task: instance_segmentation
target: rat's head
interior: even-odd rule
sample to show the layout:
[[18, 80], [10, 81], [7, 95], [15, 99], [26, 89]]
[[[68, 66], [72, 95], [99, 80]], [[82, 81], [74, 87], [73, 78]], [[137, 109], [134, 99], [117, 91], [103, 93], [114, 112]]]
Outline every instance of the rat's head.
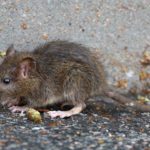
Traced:
[[15, 51], [12, 45], [7, 49], [6, 55], [1, 65], [0, 66], [0, 91], [3, 92], [10, 93], [8, 92], [16, 90], [17, 83], [20, 83], [20, 81], [26, 81], [24, 80], [29, 79], [33, 71], [36, 67], [36, 64], [32, 55], [30, 54], [32, 53], [19, 52]]

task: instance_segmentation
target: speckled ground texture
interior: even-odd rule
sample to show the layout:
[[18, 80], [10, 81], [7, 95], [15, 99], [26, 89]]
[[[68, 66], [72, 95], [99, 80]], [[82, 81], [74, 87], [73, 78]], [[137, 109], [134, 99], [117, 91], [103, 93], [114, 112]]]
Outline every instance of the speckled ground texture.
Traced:
[[[141, 63], [144, 51], [150, 51], [150, 0], [62, 0], [1, 0], [0, 5], [0, 50], [4, 52], [12, 42], [17, 50], [32, 50], [37, 46], [48, 41], [59, 39], [72, 41], [81, 43], [91, 48], [91, 50], [96, 51], [101, 55], [101, 60], [104, 65], [107, 74], [108, 84], [117, 88], [119, 92], [124, 93], [131, 91], [134, 96], [144, 94], [140, 91], [150, 88], [150, 79], [139, 80], [140, 72], [150, 73], [150, 66], [143, 66]], [[98, 100], [96, 104], [90, 104], [86, 110], [79, 115], [64, 119], [57, 119], [43, 118], [43, 124], [36, 124], [28, 120], [25, 115], [23, 118], [16, 114], [12, 114], [5, 109], [0, 108], [0, 149], [5, 150], [11, 150], [42, 149], [46, 150], [61, 149], [65, 150], [70, 149], [83, 149], [87, 150], [98, 149], [131, 150], [150, 150], [150, 113], [136, 113], [118, 109], [109, 104], [99, 108], [99, 106], [103, 106]], [[116, 86], [119, 80], [120, 85]]]
[[110, 149], [115, 150], [150, 150], [150, 113], [133, 113], [121, 110], [118, 110], [109, 105], [109, 107], [103, 107], [103, 109], [99, 110], [102, 107], [99, 107], [100, 103], [94, 104], [92, 103], [88, 105], [87, 109], [80, 114], [76, 116], [72, 116], [71, 118], [61, 119], [53, 119], [47, 118], [43, 116], [43, 123], [39, 124], [36, 124], [28, 120], [26, 116], [20, 118], [19, 115], [10, 113], [1, 109], [0, 118], [0, 149], [9, 150], [25, 150], [32, 149], [38, 150], [42, 149], [47, 150], [53, 150], [57, 149], [68, 150], [82, 149], [87, 150], [91, 150], [95, 149], [100, 150]]

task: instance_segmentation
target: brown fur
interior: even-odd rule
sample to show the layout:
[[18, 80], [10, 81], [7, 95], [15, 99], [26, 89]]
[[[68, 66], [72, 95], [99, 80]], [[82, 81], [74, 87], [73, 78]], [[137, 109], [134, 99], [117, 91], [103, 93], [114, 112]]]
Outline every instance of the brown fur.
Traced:
[[[7, 55], [0, 67], [0, 77], [2, 81], [5, 77], [11, 78], [11, 82], [7, 85], [2, 82], [0, 84], [0, 89], [3, 93], [3, 99], [0, 101], [4, 101], [7, 99], [12, 99], [13, 104], [20, 103], [22, 96], [26, 101], [26, 105], [30, 107], [39, 107], [44, 106], [48, 104], [53, 104], [59, 102], [67, 102], [70, 104], [76, 105], [80, 103], [85, 103], [91, 97], [97, 95], [106, 95], [115, 99], [119, 102], [121, 102], [117, 99], [124, 99], [116, 94], [109, 92], [105, 78], [105, 75], [103, 67], [99, 61], [99, 58], [87, 48], [83, 47], [82, 45], [64, 41], [54, 41], [46, 44], [37, 48], [32, 52], [15, 52], [11, 46], [7, 51]], [[136, 107], [136, 103], [135, 103], [133, 107]], [[125, 100], [124, 102], [125, 106], [126, 104]], [[139, 111], [141, 109], [138, 107]], [[148, 110], [150, 111], [150, 107]]]
[[[10, 87], [3, 91], [5, 93], [10, 97], [20, 99], [20, 97], [25, 97], [27, 101], [27, 105], [34, 107], [50, 104], [56, 103], [62, 101], [68, 102], [74, 105], [78, 103], [86, 101], [90, 97], [96, 94], [100, 94], [103, 90], [105, 86], [105, 82], [103, 73], [103, 70], [99, 70], [97, 62], [100, 66], [101, 64], [93, 57], [91, 52], [86, 48], [80, 45], [63, 41], [55, 41], [47, 44], [43, 46], [39, 47], [32, 52], [17, 52], [7, 56], [4, 61], [0, 67], [1, 71], [0, 75], [1, 79], [5, 76], [12, 78], [12, 83], [10, 83]], [[29, 58], [33, 60], [35, 64], [35, 68], [31, 67], [31, 68], [28, 72], [28, 76], [26, 79], [22, 79], [20, 74], [20, 65], [22, 61]], [[8, 86], [1, 83], [1, 87]], [[26, 65], [30, 68], [31, 62]], [[3, 88], [0, 89], [3, 90]]]

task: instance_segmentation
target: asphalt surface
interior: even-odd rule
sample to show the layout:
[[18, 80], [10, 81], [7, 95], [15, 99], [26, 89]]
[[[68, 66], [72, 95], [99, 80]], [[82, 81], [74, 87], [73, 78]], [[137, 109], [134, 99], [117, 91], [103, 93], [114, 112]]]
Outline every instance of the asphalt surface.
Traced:
[[60, 119], [58, 118], [54, 119], [48, 118], [43, 116], [43, 123], [37, 124], [29, 120], [28, 120], [26, 116], [20, 118], [19, 114], [13, 114], [5, 109], [0, 108], [0, 149], [3, 150], [66, 150], [106, 150], [110, 149], [115, 150], [150, 150], [150, 113], [139, 113], [126, 111], [124, 108], [116, 109], [117, 107], [110, 105], [102, 105], [102, 103], [97, 102], [95, 103], [90, 103], [87, 108], [81, 114], [64, 119]]

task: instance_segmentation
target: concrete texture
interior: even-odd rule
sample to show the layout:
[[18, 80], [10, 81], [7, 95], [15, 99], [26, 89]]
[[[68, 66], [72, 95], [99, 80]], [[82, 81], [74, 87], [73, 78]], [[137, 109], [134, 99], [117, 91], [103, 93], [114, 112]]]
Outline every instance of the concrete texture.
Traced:
[[[37, 46], [48, 41], [59, 39], [72, 41], [83, 44], [91, 48], [91, 50], [96, 51], [101, 55], [101, 60], [105, 67], [107, 75], [108, 83], [120, 87], [120, 92], [124, 93], [131, 89], [134, 91], [137, 97], [137, 91], [141, 91], [144, 89], [150, 89], [150, 79], [139, 80], [140, 71], [150, 73], [150, 66], [143, 67], [140, 61], [143, 57], [143, 51], [150, 51], [150, 0], [0, 0], [0, 50], [2, 51], [7, 49], [12, 42], [17, 50], [32, 50]], [[22, 118], [17, 115], [10, 114], [5, 110], [0, 107], [0, 150], [5, 150], [47, 149], [45, 150], [54, 149], [98, 149], [109, 149], [128, 150], [132, 149], [141, 150], [150, 150], [150, 113], [138, 114], [132, 114], [120, 111], [116, 112], [106, 110], [104, 114], [100, 110], [102, 109], [96, 109], [97, 103], [95, 107], [88, 107], [82, 114], [66, 119], [51, 120], [50, 118], [44, 119], [44, 123], [37, 125], [27, 120], [26, 116]], [[118, 81], [120, 81], [118, 86]]]
[[[128, 83], [123, 90], [123, 92], [134, 86], [138, 86], [140, 89], [143, 84], [139, 80], [139, 74], [142, 69], [140, 62], [144, 50], [150, 51], [150, 0], [104, 0], [63, 0], [44, 0], [40, 1], [36, 0], [2, 0], [0, 7], [0, 50], [5, 50], [12, 42], [17, 50], [31, 50], [38, 45], [47, 41], [58, 39], [67, 40], [81, 43], [89, 47], [93, 50], [97, 50], [102, 56], [102, 61], [106, 69], [108, 81], [109, 84], [116, 84], [120, 80], [124, 80]], [[149, 68], [143, 69], [147, 71]]]

